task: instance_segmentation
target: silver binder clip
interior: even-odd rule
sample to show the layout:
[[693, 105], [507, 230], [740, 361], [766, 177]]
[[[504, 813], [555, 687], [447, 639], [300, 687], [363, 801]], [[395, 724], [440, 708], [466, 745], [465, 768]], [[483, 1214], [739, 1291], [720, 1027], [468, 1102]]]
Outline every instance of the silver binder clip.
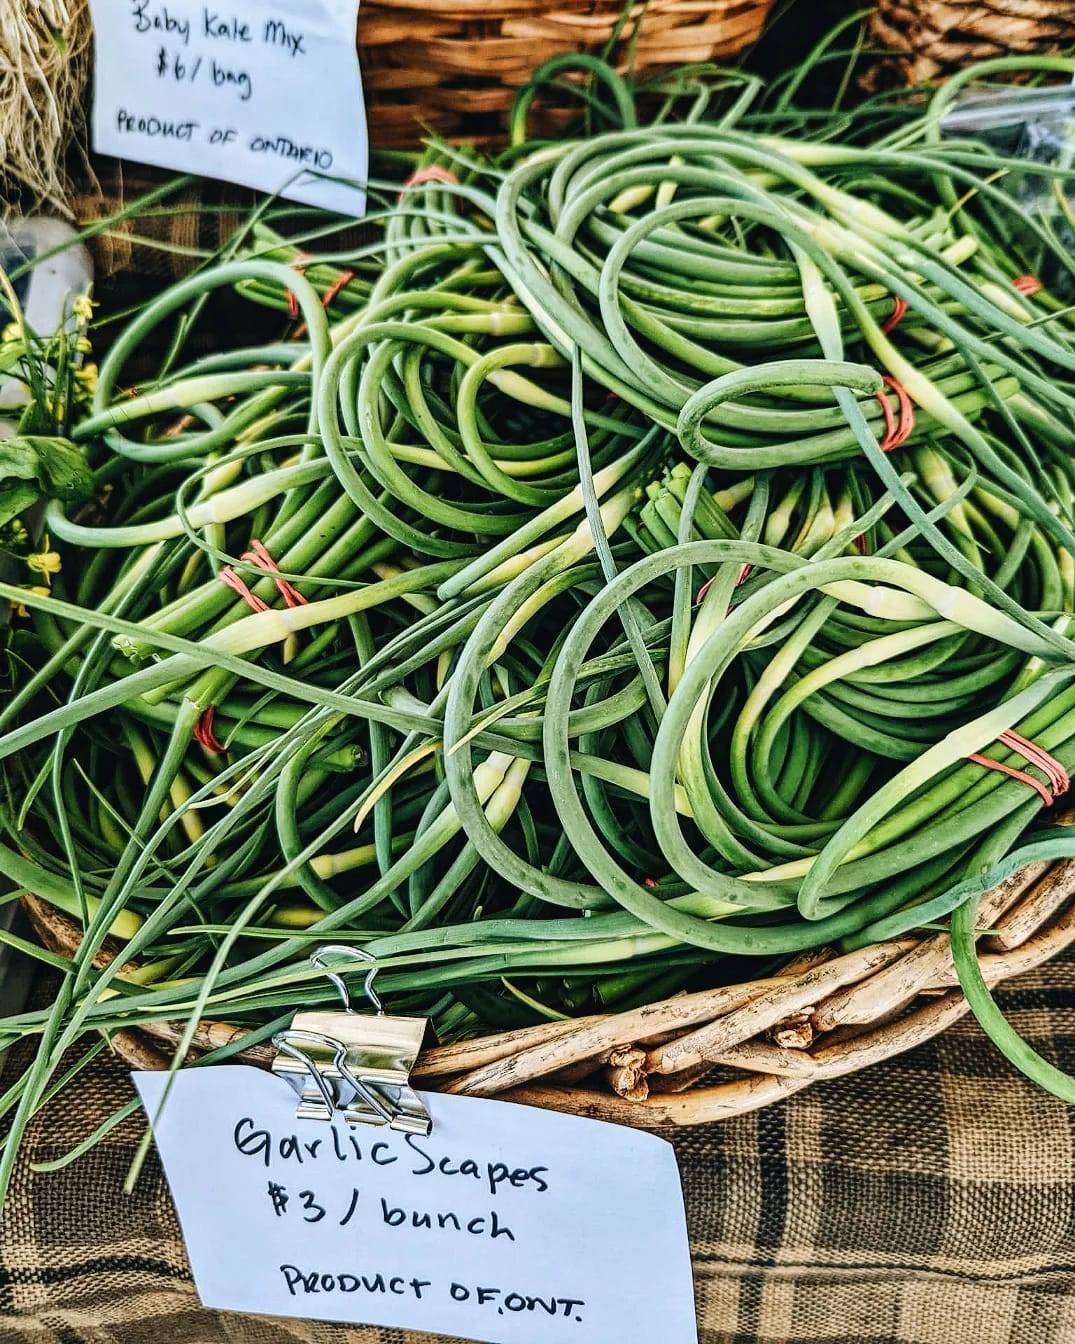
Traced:
[[373, 960], [368, 953], [348, 946], [324, 946], [311, 956], [311, 963], [324, 970], [339, 991], [345, 1010], [297, 1012], [290, 1027], [273, 1035], [277, 1052], [271, 1071], [287, 1080], [299, 1097], [297, 1117], [325, 1120], [339, 1118], [350, 1124], [385, 1126], [407, 1133], [429, 1135], [432, 1122], [423, 1104], [410, 1085], [410, 1073], [429, 1030], [428, 1019], [386, 1015], [372, 984], [378, 970], [374, 966], [364, 979], [364, 992], [376, 1010], [375, 1015], [359, 1014], [352, 1008], [347, 988], [340, 975], [323, 964], [325, 955]]

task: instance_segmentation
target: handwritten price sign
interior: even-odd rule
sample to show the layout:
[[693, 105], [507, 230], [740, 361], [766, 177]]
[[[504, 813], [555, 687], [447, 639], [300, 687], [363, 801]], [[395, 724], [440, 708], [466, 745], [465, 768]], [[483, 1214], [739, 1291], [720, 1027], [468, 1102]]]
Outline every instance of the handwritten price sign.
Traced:
[[225, 9], [183, 0], [89, 0], [95, 28], [95, 84], [92, 142], [99, 152], [237, 182], [348, 214], [362, 214], [368, 157], [364, 104], [355, 41], [358, 0], [235, 0]]
[[[295, 1096], [285, 1082], [255, 1068], [232, 1066], [181, 1071], [154, 1130], [178, 1211], [199, 1293], [205, 1305], [221, 1309], [400, 1327], [505, 1344], [627, 1344], [636, 1340], [697, 1344], [693, 1291], [680, 1183], [673, 1150], [664, 1140], [638, 1131], [505, 1103], [434, 1094], [424, 1095], [434, 1125], [428, 1137], [295, 1118]], [[166, 1080], [157, 1073], [133, 1075], [149, 1116], [156, 1115]]]

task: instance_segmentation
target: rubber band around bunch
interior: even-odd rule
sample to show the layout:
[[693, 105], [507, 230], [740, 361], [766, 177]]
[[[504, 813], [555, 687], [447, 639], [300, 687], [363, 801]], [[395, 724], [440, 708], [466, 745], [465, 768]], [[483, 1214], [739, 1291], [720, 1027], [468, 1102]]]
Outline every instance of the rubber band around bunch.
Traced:
[[[260, 540], [252, 539], [249, 550], [241, 554], [240, 560], [255, 566], [270, 575], [287, 608], [305, 604], [309, 601], [287, 580], [282, 576], [270, 553]], [[219, 580], [235, 591], [255, 612], [261, 613], [270, 609], [267, 603], [251, 590], [243, 578], [230, 565], [220, 569]], [[213, 722], [216, 707], [211, 705], [201, 715], [194, 731], [194, 739], [207, 750], [219, 753], [225, 749], [213, 733]]]
[[1028, 772], [979, 753], [970, 753], [968, 759], [981, 766], [1004, 774], [1023, 783], [1038, 793], [1047, 808], [1053, 805], [1070, 789], [1070, 777], [1062, 763], [1043, 748], [1013, 730], [1006, 730], [999, 735], [997, 740], [1022, 756], [1029, 764], [1037, 767], [1047, 778], [1046, 784]]

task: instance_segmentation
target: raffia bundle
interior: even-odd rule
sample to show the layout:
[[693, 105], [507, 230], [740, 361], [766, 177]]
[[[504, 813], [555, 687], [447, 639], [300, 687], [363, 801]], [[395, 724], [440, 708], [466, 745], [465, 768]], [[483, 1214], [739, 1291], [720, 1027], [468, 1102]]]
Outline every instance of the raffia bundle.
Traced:
[[82, 99], [88, 76], [91, 27], [86, 0], [4, 0], [0, 7], [0, 187], [7, 202], [19, 197], [21, 205], [45, 203], [65, 211], [70, 187], [66, 167], [67, 148], [83, 123]]

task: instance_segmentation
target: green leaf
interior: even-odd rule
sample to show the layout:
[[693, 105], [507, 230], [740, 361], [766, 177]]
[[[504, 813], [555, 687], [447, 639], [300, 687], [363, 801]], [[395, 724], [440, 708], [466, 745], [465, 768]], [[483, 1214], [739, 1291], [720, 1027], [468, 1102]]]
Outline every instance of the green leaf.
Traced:
[[40, 467], [39, 479], [44, 486], [47, 496], [74, 503], [89, 497], [93, 489], [93, 477], [82, 450], [67, 438], [39, 436], [30, 441], [36, 446]]
[[4, 525], [40, 499], [57, 499], [66, 502], [78, 502], [87, 498], [92, 493], [93, 479], [82, 450], [69, 440], [55, 436], [18, 435], [0, 441], [0, 527]]
[[7, 373], [17, 368], [26, 355], [22, 345], [12, 344], [5, 350], [0, 352], [0, 373]]
[[27, 509], [40, 498], [40, 492], [34, 484], [13, 484], [6, 487], [0, 483], [0, 527], [4, 526]]
[[32, 439], [17, 436], [4, 440], [0, 440], [0, 486], [9, 478], [41, 482], [40, 457]]

